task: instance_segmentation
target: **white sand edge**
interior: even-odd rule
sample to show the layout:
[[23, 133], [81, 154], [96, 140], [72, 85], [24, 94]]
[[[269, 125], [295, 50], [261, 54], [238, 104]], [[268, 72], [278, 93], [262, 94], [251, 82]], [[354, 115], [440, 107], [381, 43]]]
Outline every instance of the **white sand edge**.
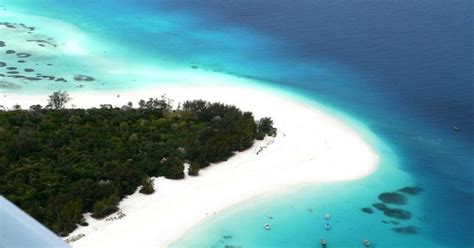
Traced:
[[[378, 160], [376, 152], [364, 141], [360, 135], [345, 123], [313, 107], [278, 94], [267, 93], [251, 87], [221, 86], [212, 87], [192, 86], [164, 86], [149, 90], [137, 90], [125, 92], [92, 92], [72, 93], [72, 104], [81, 107], [93, 107], [107, 102], [120, 107], [130, 101], [136, 103], [140, 98], [157, 97], [164, 93], [177, 102], [185, 100], [202, 99], [233, 104], [244, 110], [252, 111], [256, 117], [271, 116], [279, 132], [276, 138], [258, 142], [249, 150], [238, 154], [226, 162], [211, 166], [201, 171], [198, 177], [187, 177], [183, 180], [170, 180], [158, 177], [155, 181], [156, 192], [148, 196], [136, 193], [121, 202], [119, 207], [126, 217], [115, 221], [95, 220], [87, 216], [89, 226], [77, 228], [69, 237], [85, 233], [84, 238], [72, 243], [73, 247], [165, 247], [178, 239], [193, 226], [227, 207], [252, 198], [301, 184], [356, 179], [369, 175], [375, 170]], [[8, 106], [19, 104], [25, 107], [39, 103], [45, 105], [47, 96], [9, 94], [5, 97], [1, 97], [3, 105]]]

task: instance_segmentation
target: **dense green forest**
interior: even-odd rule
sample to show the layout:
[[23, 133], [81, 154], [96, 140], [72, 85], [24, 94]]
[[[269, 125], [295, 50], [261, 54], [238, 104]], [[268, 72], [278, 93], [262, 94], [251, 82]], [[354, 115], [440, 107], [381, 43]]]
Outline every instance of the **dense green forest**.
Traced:
[[170, 179], [183, 179], [184, 162], [190, 164], [189, 175], [197, 176], [200, 169], [212, 163], [227, 160], [237, 151], [241, 151], [251, 147], [255, 139], [261, 139], [268, 135], [276, 135], [276, 130], [270, 117], [256, 121], [251, 112], [244, 112], [233, 106], [199, 100], [186, 102], [173, 110], [169, 100], [164, 97], [140, 101], [135, 109], [131, 103], [120, 108], [114, 108], [110, 105], [103, 105], [99, 108], [83, 109], [67, 109], [63, 107], [69, 99], [67, 92], [56, 92], [50, 97], [48, 106], [33, 105], [27, 110], [22, 110], [16, 105], [12, 111], [0, 111], [0, 193], [58, 234], [64, 236], [73, 231], [77, 224], [85, 225], [82, 214], [90, 211], [95, 218], [102, 218], [118, 210], [117, 205], [123, 197], [132, 193], [142, 184], [141, 192], [147, 194], [153, 193], [154, 182], [150, 177], [163, 176]]

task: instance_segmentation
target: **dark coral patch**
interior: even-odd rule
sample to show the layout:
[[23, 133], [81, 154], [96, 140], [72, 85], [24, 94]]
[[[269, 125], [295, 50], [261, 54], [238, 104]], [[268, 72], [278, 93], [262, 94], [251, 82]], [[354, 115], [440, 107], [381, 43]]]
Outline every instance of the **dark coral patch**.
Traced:
[[7, 74], [19, 74], [19, 72], [17, 71], [8, 71]]
[[42, 79], [35, 77], [28, 77], [21, 75], [13, 75], [11, 76], [7, 76], [11, 78], [24, 79], [31, 81], [37, 81]]
[[361, 211], [365, 213], [372, 214], [373, 213], [373, 209], [369, 207], [364, 207], [366, 208], [362, 208]]
[[394, 218], [406, 220], [411, 218], [411, 212], [408, 211], [403, 209], [394, 208], [390, 208], [385, 205], [386, 204], [380, 203], [374, 203], [373, 206], [384, 213], [384, 215]]
[[27, 42], [36, 42], [39, 46], [44, 47], [45, 47], [45, 44], [47, 44], [54, 47], [58, 46], [54, 43], [50, 41], [46, 40], [27, 40]]
[[392, 230], [398, 233], [405, 234], [416, 234], [420, 231], [419, 230], [416, 226], [405, 226], [407, 227], [402, 227], [392, 228]]
[[25, 63], [27, 61], [23, 60], [19, 60], [16, 62], [21, 63]]
[[4, 53], [9, 54], [13, 54], [17, 52], [14, 50], [8, 50]]
[[381, 211], [383, 211], [387, 208], [385, 204], [381, 203], [376, 203], [372, 204], [372, 206]]
[[405, 205], [407, 203], [407, 199], [406, 196], [396, 192], [386, 192], [379, 195], [378, 198], [385, 203], [401, 205]]
[[424, 190], [420, 187], [405, 187], [397, 191], [412, 195], [416, 195], [422, 192]]
[[37, 74], [38, 77], [41, 78], [49, 80], [53, 80], [56, 78], [53, 76], [44, 75], [40, 74]]
[[387, 208], [383, 210], [384, 215], [395, 218], [405, 220], [407, 220], [411, 218], [411, 212], [408, 211], [403, 209], [393, 208]]
[[92, 77], [84, 75], [75, 75], [74, 78], [75, 81], [83, 81], [88, 82], [96, 80]]
[[33, 69], [27, 68], [23, 70], [26, 72], [32, 72], [35, 70]]
[[381, 222], [385, 224], [390, 224], [397, 225], [400, 223], [397, 221], [390, 221], [382, 220]]
[[5, 62], [1, 62], [0, 60], [0, 67], [5, 67], [7, 64]]
[[4, 41], [0, 41], [0, 47], [5, 47], [5, 42]]
[[0, 22], [0, 25], [2, 25], [8, 28], [15, 28], [15, 27], [12, 23], [6, 22]]
[[5, 69], [10, 70], [17, 70], [17, 68], [15, 67], [8, 67]]
[[26, 58], [31, 56], [31, 54], [27, 53], [19, 53], [18, 52], [17, 57], [22, 58]]

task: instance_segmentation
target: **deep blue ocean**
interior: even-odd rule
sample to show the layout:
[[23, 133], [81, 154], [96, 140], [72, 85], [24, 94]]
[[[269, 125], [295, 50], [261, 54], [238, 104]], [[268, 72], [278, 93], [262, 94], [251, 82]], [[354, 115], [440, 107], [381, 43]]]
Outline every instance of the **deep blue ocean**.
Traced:
[[[396, 153], [399, 168], [413, 177], [416, 185], [422, 187], [419, 219], [429, 226], [431, 230], [421, 230], [420, 234], [442, 247], [472, 247], [474, 243], [474, 119], [473, 2], [469, 0], [426, 0], [348, 1], [294, 0], [255, 1], [181, 0], [166, 1], [146, 0], [0, 0], [0, 5], [30, 14], [46, 16], [73, 23], [98, 39], [119, 44], [118, 53], [152, 63], [155, 59], [164, 60], [171, 64], [191, 66], [257, 80], [292, 91], [344, 112], [363, 123]], [[236, 226], [236, 217], [246, 215], [271, 201], [281, 216], [290, 215], [294, 209], [285, 205], [284, 199], [305, 205], [316, 189], [298, 189], [294, 194], [261, 200], [253, 205], [232, 210], [214, 224], [240, 228], [250, 224], [243, 220]], [[302, 220], [284, 231], [289, 235], [280, 237], [280, 246], [315, 247], [316, 243], [297, 242], [298, 227], [309, 228]], [[235, 237], [231, 242], [256, 247], [263, 232]], [[331, 200], [336, 204], [344, 199], [350, 202], [351, 196], [342, 194]], [[207, 228], [198, 235], [213, 235], [214, 230]], [[373, 182], [366, 187], [383, 187], [383, 182]], [[400, 247], [387, 243], [373, 247]], [[314, 200], [312, 207], [325, 209]], [[332, 189], [337, 193], [340, 187], [336, 185]], [[274, 242], [264, 246], [276, 246]], [[130, 87], [140, 87], [131, 83]]]

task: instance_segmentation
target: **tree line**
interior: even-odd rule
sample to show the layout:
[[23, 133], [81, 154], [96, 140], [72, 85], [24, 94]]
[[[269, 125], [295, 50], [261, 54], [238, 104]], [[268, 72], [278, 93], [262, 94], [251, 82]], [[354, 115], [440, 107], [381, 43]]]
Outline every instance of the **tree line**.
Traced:
[[137, 109], [130, 103], [120, 108], [104, 105], [99, 108], [82, 109], [78, 108], [66, 109], [65, 105], [70, 99], [67, 92], [56, 92], [51, 95], [47, 106], [34, 105], [25, 111], [16, 106], [12, 111], [0, 111], [0, 193], [59, 235], [65, 236], [71, 232], [79, 225], [87, 225], [83, 218], [83, 214], [89, 212], [96, 218], [102, 218], [118, 210], [118, 204], [122, 198], [133, 193], [141, 185], [140, 193], [151, 194], [154, 190], [154, 182], [150, 177], [163, 176], [170, 179], [184, 179], [184, 164], [188, 163], [190, 167], [188, 171], [190, 175], [197, 176], [200, 169], [216, 162], [228, 160], [235, 152], [250, 148], [256, 139], [262, 139], [267, 135], [276, 136], [276, 131], [270, 118], [255, 119], [252, 113], [242, 111], [234, 106], [198, 100], [185, 102], [178, 108], [172, 108], [170, 99], [164, 97], [141, 100]]

